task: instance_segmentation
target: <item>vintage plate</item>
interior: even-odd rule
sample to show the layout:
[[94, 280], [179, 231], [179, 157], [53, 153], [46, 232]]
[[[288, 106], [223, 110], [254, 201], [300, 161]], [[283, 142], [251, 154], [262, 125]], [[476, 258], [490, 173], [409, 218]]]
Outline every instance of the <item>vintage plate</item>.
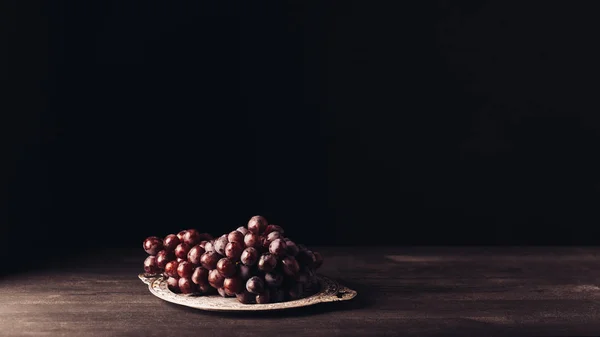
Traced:
[[139, 278], [148, 285], [150, 292], [157, 297], [169, 302], [194, 308], [203, 310], [212, 311], [233, 312], [240, 311], [266, 311], [288, 309], [308, 306], [320, 303], [342, 301], [350, 300], [356, 296], [357, 292], [344, 286], [333, 280], [321, 275], [318, 276], [321, 290], [310, 296], [301, 299], [285, 302], [265, 304], [244, 304], [240, 303], [234, 298], [224, 298], [218, 295], [200, 296], [177, 294], [168, 289], [166, 278], [161, 275], [157, 275], [139, 274]]

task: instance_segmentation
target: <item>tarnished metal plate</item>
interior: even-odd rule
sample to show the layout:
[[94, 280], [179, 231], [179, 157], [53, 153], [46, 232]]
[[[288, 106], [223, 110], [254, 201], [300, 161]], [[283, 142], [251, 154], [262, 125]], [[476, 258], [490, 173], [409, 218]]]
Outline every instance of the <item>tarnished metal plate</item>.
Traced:
[[304, 298], [284, 302], [264, 304], [243, 304], [238, 302], [236, 298], [225, 298], [218, 295], [199, 295], [179, 294], [175, 293], [168, 289], [167, 282], [167, 278], [161, 275], [156, 275], [138, 274], [139, 278], [148, 285], [150, 292], [157, 297], [169, 302], [193, 308], [210, 311], [234, 312], [237, 311], [267, 311], [288, 309], [308, 306], [320, 303], [350, 300], [356, 296], [357, 292], [344, 286], [333, 280], [322, 275], [318, 275], [320, 286], [320, 290], [314, 294]]

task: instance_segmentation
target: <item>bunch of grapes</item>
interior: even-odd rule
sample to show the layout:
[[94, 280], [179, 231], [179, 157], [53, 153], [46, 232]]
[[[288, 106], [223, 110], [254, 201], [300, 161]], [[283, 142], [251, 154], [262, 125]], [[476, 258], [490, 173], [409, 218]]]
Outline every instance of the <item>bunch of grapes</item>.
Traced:
[[215, 291], [223, 297], [236, 297], [239, 302], [246, 304], [262, 304], [286, 301], [301, 298], [318, 290], [318, 282], [315, 272], [324, 263], [321, 254], [312, 251], [303, 245], [297, 244], [284, 235], [284, 230], [279, 226], [271, 224], [262, 216], [254, 216], [249, 221], [246, 227], [242, 226], [231, 232], [214, 239], [207, 233], [201, 234], [192, 228], [176, 235], [170, 234], [163, 240], [156, 237], [149, 237], [144, 242], [144, 248], [149, 255], [144, 264], [145, 272], [151, 274], [164, 273], [168, 278], [167, 282], [170, 290], [175, 292], [201, 294], [209, 294]]

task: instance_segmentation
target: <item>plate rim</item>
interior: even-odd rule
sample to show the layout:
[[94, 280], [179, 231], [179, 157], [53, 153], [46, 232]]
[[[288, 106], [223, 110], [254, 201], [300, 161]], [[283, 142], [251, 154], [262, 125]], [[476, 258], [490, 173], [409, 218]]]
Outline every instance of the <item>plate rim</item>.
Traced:
[[[226, 307], [194, 305], [190, 298], [195, 298], [196, 296], [184, 294], [178, 294], [169, 290], [167, 286], [167, 277], [161, 274], [150, 274], [142, 273], [137, 276], [141, 281], [148, 285], [149, 291], [155, 296], [167, 302], [200, 310], [219, 312], [247, 312], [274, 311], [305, 307], [321, 303], [344, 301], [350, 300], [357, 296], [357, 292], [324, 275], [317, 274], [320, 286], [320, 290], [316, 293], [310, 296], [295, 300], [283, 302], [264, 304], [256, 304], [242, 305], [233, 298], [228, 298], [243, 306], [235, 308]], [[209, 295], [220, 301], [225, 300], [218, 295]]]

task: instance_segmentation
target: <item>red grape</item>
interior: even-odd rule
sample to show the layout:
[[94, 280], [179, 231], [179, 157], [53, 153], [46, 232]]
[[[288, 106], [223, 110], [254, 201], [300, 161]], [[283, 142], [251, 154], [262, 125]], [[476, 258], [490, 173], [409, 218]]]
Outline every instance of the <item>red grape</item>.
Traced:
[[234, 262], [227, 258], [221, 258], [218, 262], [216, 268], [224, 277], [230, 277], [234, 275], [236, 271], [236, 267]]
[[177, 235], [173, 234], [170, 234], [165, 237], [163, 241], [164, 245], [164, 249], [169, 252], [173, 252], [177, 246], [181, 243]]
[[179, 264], [180, 263], [184, 261], [187, 261], [187, 259], [183, 258], [176, 258], [176, 260]]
[[284, 234], [284, 232], [283, 228], [277, 225], [271, 224], [265, 228], [264, 234], [267, 235], [273, 232], [279, 232], [280, 234]]
[[165, 267], [165, 274], [170, 277], [173, 277], [178, 278], [178, 274], [177, 271], [179, 263], [176, 261], [171, 261], [167, 263]]
[[250, 304], [254, 302], [255, 298], [256, 295], [253, 294], [247, 291], [243, 291], [237, 294], [236, 293], [236, 297], [240, 303], [245, 304]]
[[228, 242], [227, 236], [225, 235], [224, 235], [215, 240], [214, 245], [213, 243], [214, 249], [215, 251], [221, 255], [225, 256], [225, 248]]
[[260, 242], [260, 238], [257, 234], [253, 233], [249, 233], [245, 235], [244, 239], [244, 243], [246, 247], [257, 247], [261, 241]]
[[163, 249], [163, 240], [155, 236], [153, 236], [146, 238], [143, 242], [143, 249], [150, 255], [156, 255], [159, 251]]
[[232, 297], [235, 295], [233, 294], [228, 293], [223, 287], [217, 289], [219, 295], [223, 297]]
[[214, 269], [209, 271], [208, 280], [209, 284], [215, 288], [221, 288], [225, 279], [225, 277], [216, 269]]
[[269, 251], [270, 253], [281, 257], [281, 256], [285, 256], [287, 252], [287, 246], [284, 240], [278, 238], [271, 242], [269, 246]]
[[229, 242], [226, 246], [225, 251], [225, 255], [230, 259], [235, 262], [239, 260], [244, 249], [241, 243], [235, 242]]
[[299, 249], [296, 244], [292, 241], [288, 239], [284, 239], [285, 243], [286, 241], [287, 254], [294, 257], [299, 253]]
[[264, 290], [264, 285], [263, 280], [256, 276], [252, 276], [246, 283], [246, 290], [254, 294], [258, 294], [263, 292]]
[[172, 291], [173, 292], [179, 293], [180, 291], [179, 286], [179, 282], [178, 278], [173, 277], [169, 277], [167, 280], [168, 289]]
[[213, 242], [212, 240], [205, 243], [204, 248], [206, 252], [215, 252], [214, 247], [214, 240]]
[[280, 273], [276, 273], [270, 272], [272, 273], [266, 273], [265, 276], [265, 283], [270, 287], [280, 287], [283, 281], [283, 277]]
[[247, 225], [248, 230], [253, 233], [257, 234], [261, 234], [265, 229], [268, 223], [266, 219], [264, 217], [257, 215], [258, 216], [253, 216], [249, 221]]
[[279, 232], [275, 231], [270, 233], [267, 235], [267, 240], [270, 242], [274, 241], [274, 240], [279, 238], [283, 238], [282, 234]]
[[253, 266], [258, 260], [258, 252], [255, 248], [251, 247], [247, 247], [243, 252], [241, 256], [241, 261], [244, 265], [249, 266]]
[[189, 229], [187, 230], [186, 230], [183, 236], [183, 242], [192, 247], [196, 245], [202, 241], [201, 238], [200, 234], [197, 230], [193, 229]]
[[265, 272], [269, 272], [273, 270], [276, 266], [277, 264], [277, 260], [274, 255], [270, 254], [266, 253], [268, 254], [263, 254], [260, 258], [258, 262], [258, 269], [263, 271]]
[[180, 243], [183, 243], [184, 241], [184, 236], [186, 232], [186, 230], [183, 230], [178, 233], [177, 234], [178, 240], [179, 238]]
[[182, 293], [187, 294], [192, 293], [196, 291], [196, 285], [192, 282], [190, 278], [182, 278], [184, 277], [180, 278], [178, 282], [179, 284], [179, 288]]
[[202, 267], [196, 267], [191, 277], [191, 280], [196, 284], [208, 284], [208, 277], [209, 271], [206, 269]]
[[230, 277], [225, 279], [223, 284], [223, 288], [229, 293], [234, 295], [242, 291], [244, 286], [244, 282], [238, 277]]
[[160, 272], [160, 268], [158, 267], [157, 262], [156, 256], [149, 255], [145, 260], [144, 263], [144, 269], [145, 273], [150, 274], [156, 274]]
[[194, 271], [194, 265], [188, 261], [184, 261], [178, 264], [177, 273], [178, 274], [180, 278], [190, 278], [192, 275]]
[[270, 294], [268, 291], [260, 294], [256, 295], [255, 300], [257, 304], [266, 304], [270, 302]]
[[238, 276], [244, 281], [248, 280], [252, 276], [252, 271], [250, 267], [245, 265], [240, 264], [238, 267]]
[[169, 261], [175, 260], [176, 258], [173, 252], [167, 252], [166, 250], [162, 250], [157, 253], [156, 258], [157, 265], [160, 269], [164, 269]]
[[241, 244], [244, 244], [244, 234], [236, 230], [231, 232], [228, 235], [228, 241], [231, 242], [237, 242]]
[[243, 227], [245, 226], [241, 226], [236, 229], [236, 230], [243, 234], [244, 235], [246, 235], [248, 232], [247, 228]]
[[288, 297], [292, 300], [294, 300], [302, 297], [303, 293], [303, 290], [301, 285], [297, 283], [290, 285], [290, 287], [288, 291]]
[[175, 249], [175, 254], [177, 258], [186, 259], [187, 259], [187, 255], [189, 251], [191, 248], [188, 244], [184, 243], [180, 243]]
[[215, 289], [207, 283], [199, 283], [201, 284], [197, 284], [198, 291], [201, 293], [206, 294], [207, 294], [213, 291]]
[[202, 241], [198, 244], [198, 245], [204, 249], [205, 249], [206, 242], [207, 243], [210, 241], [204, 240]]
[[214, 252], [205, 252], [201, 257], [200, 262], [201, 260], [201, 265], [206, 269], [211, 270], [216, 268], [218, 262], [221, 257], [220, 255]]
[[197, 266], [201, 264], [201, 257], [205, 252], [205, 251], [200, 245], [196, 245], [189, 250], [187, 257], [188, 261], [193, 264]]
[[298, 273], [300, 268], [295, 258], [289, 256], [282, 259], [281, 262], [283, 266], [283, 272], [289, 276], [296, 276]]

